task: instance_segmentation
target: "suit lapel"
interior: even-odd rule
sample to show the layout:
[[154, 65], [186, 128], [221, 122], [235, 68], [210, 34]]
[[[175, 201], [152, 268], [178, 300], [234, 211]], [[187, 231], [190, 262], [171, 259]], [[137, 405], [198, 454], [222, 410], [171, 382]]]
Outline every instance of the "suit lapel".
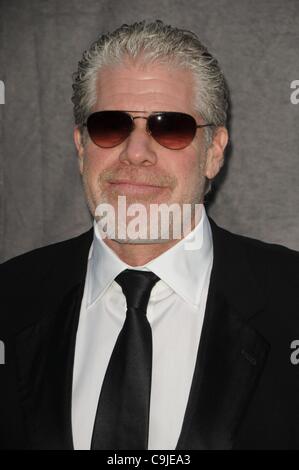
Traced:
[[256, 283], [244, 250], [240, 251], [236, 242], [232, 245], [224, 230], [218, 228], [214, 222], [210, 220], [213, 235], [214, 257], [204, 322], [192, 384], [182, 429], [176, 449], [233, 449], [235, 436], [257, 384], [267, 357], [269, 345], [250, 325], [250, 317], [262, 309], [264, 300], [262, 290]]
[[89, 247], [92, 240], [92, 229], [83, 236], [82, 243], [68, 253], [67, 259], [58, 259], [54, 261], [53, 277], [48, 279], [42, 294], [44, 305], [40, 315], [40, 320], [23, 331], [16, 337], [16, 347], [17, 369], [19, 380], [19, 386], [29, 438], [30, 446], [35, 449], [73, 449], [71, 421], [71, 405], [73, 366], [76, 335], [85, 280]]
[[224, 298], [211, 298], [211, 302], [208, 307], [206, 319], [202, 334], [193, 380], [183, 426], [177, 447], [177, 449], [232, 449], [236, 432], [248, 405], [264, 365], [268, 350], [268, 343], [250, 327], [240, 320], [239, 316], [226, 303]]

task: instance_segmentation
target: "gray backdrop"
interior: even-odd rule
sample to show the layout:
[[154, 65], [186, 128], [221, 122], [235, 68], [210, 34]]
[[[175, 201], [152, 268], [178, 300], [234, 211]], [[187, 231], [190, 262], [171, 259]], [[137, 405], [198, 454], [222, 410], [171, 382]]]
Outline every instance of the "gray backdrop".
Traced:
[[299, 194], [298, 133], [299, 105], [291, 102], [291, 82], [299, 79], [299, 0], [293, 0], [93, 0], [0, 0], [0, 78], [5, 84], [5, 104], [0, 104], [0, 258], [5, 260], [28, 250], [74, 236], [90, 228], [91, 221], [83, 194], [72, 137], [73, 125], [71, 94], [71, 76], [83, 51], [99, 34], [126, 22], [159, 18], [168, 23], [195, 31], [219, 60], [230, 86], [233, 106], [230, 127], [232, 144], [227, 157], [227, 163], [216, 183], [217, 190], [209, 203], [209, 213], [219, 225], [238, 233], [299, 249], [299, 223], [298, 216]]

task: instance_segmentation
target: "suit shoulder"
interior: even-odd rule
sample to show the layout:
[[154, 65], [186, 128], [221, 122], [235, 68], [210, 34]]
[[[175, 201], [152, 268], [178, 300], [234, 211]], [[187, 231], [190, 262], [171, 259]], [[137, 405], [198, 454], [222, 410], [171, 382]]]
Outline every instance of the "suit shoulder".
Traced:
[[26, 282], [26, 276], [29, 276], [31, 281], [35, 278], [41, 279], [46, 273], [55, 260], [63, 257], [67, 257], [81, 244], [86, 240], [91, 240], [92, 234], [92, 228], [90, 230], [74, 237], [31, 250], [27, 252], [16, 256], [0, 264], [0, 271], [1, 277], [4, 281], [13, 278], [20, 277]]
[[248, 247], [248, 249], [259, 251], [265, 254], [265, 256], [269, 256], [280, 257], [281, 259], [292, 260], [295, 262], [299, 260], [299, 251], [292, 249], [280, 244], [272, 243], [261, 240], [254, 238], [229, 232], [232, 236], [238, 239], [243, 245]]
[[84, 267], [93, 235], [93, 229], [90, 230], [76, 237], [42, 247], [17, 256], [5, 262], [0, 265], [0, 282], [1, 286], [0, 303], [0, 332], [8, 334], [12, 331], [18, 331], [27, 325], [34, 323], [40, 316], [46, 297], [58, 298], [61, 293], [79, 279]]
[[254, 238], [243, 235], [237, 234], [228, 230], [218, 226], [210, 219], [211, 223], [221, 234], [222, 238], [225, 238], [228, 248], [234, 254], [238, 253], [239, 256], [246, 256], [248, 261], [255, 270], [261, 272], [267, 270], [271, 277], [276, 277], [282, 282], [290, 282], [291, 284], [299, 286], [299, 252], [295, 250], [279, 244], [267, 242]]
[[283, 267], [283, 266], [291, 268], [299, 267], [299, 252], [295, 250], [279, 244], [267, 242], [253, 238], [241, 235], [234, 235], [239, 238], [240, 242], [246, 247], [249, 252], [255, 252], [259, 254], [263, 259], [272, 265]]

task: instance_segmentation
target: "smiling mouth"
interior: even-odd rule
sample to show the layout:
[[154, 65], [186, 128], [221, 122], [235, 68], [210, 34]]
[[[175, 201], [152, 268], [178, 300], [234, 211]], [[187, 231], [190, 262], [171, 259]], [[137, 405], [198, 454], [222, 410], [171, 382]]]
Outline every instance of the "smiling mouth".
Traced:
[[165, 186], [154, 185], [141, 182], [136, 182], [128, 180], [116, 180], [114, 181], [110, 181], [109, 184], [112, 190], [118, 192], [129, 194], [152, 194], [159, 193], [168, 188]]

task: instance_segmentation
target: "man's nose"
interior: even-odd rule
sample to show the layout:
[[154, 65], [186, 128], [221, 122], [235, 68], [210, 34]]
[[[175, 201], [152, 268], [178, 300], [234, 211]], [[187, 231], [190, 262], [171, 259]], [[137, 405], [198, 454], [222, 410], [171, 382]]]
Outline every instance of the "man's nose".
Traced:
[[155, 164], [157, 160], [157, 155], [155, 150], [156, 144], [151, 136], [146, 129], [146, 119], [134, 119], [134, 128], [124, 143], [124, 147], [120, 154], [119, 158], [121, 162], [127, 163], [135, 165], [142, 165], [147, 166]]

